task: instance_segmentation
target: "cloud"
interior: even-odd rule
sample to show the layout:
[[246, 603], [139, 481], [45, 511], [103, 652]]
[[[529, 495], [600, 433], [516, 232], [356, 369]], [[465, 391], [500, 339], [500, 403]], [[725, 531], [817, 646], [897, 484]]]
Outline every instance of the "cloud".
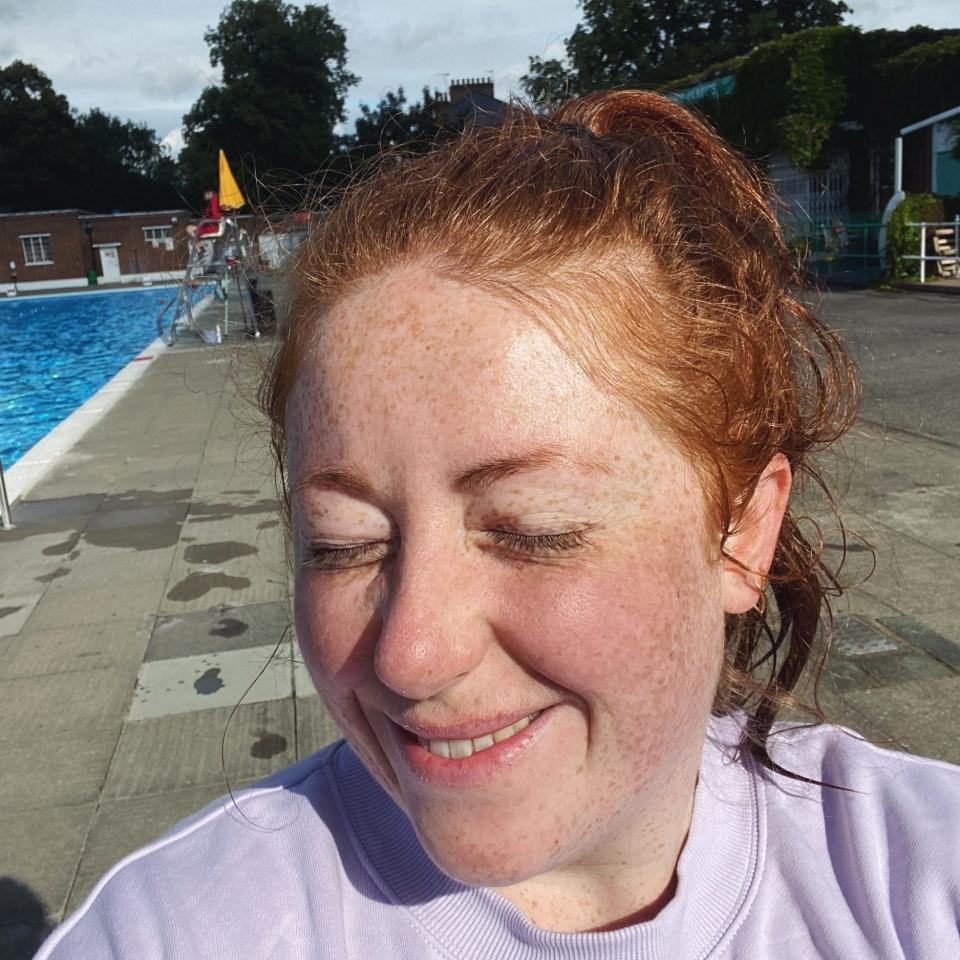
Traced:
[[218, 71], [212, 70], [207, 62], [197, 57], [164, 61], [161, 65], [148, 63], [139, 65], [138, 89], [149, 100], [172, 102], [193, 101], [202, 89], [217, 77]]
[[184, 140], [181, 127], [178, 126], [170, 130], [161, 140], [161, 144], [168, 149], [173, 157], [177, 157], [184, 146]]

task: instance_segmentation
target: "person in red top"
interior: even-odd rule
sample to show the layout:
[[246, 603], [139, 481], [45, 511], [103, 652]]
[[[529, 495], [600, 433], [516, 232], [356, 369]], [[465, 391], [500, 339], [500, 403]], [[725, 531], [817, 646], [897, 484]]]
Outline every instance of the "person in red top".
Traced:
[[219, 203], [219, 197], [217, 191], [209, 188], [204, 191], [205, 206], [202, 220], [199, 226], [195, 224], [189, 224], [185, 229], [192, 239], [198, 235], [202, 237], [218, 233], [220, 228], [219, 223], [223, 215]]
[[[201, 223], [187, 225], [186, 230], [192, 245], [191, 261], [196, 262], [208, 263], [213, 260], [215, 237], [220, 234], [223, 214], [220, 208], [218, 192], [208, 187], [204, 192], [205, 207]], [[208, 241], [201, 244], [204, 239]]]

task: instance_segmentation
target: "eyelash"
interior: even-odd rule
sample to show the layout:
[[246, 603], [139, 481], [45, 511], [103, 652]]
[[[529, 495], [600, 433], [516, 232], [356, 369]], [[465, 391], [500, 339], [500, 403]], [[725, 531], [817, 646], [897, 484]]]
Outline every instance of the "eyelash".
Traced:
[[[309, 554], [303, 565], [319, 571], [328, 572], [361, 567], [379, 562], [390, 553], [390, 542], [381, 541], [340, 547], [321, 544], [308, 545]], [[544, 534], [522, 534], [511, 531], [497, 529], [487, 531], [487, 535], [495, 545], [509, 548], [512, 552], [531, 557], [547, 554], [555, 555], [576, 550], [586, 545], [587, 541], [584, 531], [572, 531]]]
[[488, 534], [495, 544], [506, 546], [516, 552], [529, 555], [544, 553], [556, 554], [571, 551], [584, 546], [586, 542], [585, 531], [570, 531], [558, 533], [527, 535], [505, 530], [490, 530]]

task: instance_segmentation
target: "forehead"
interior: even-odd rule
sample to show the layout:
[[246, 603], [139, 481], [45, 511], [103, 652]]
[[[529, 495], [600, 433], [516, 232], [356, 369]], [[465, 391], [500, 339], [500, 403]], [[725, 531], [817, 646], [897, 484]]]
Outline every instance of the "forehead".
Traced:
[[465, 417], [482, 406], [485, 416], [545, 414], [549, 406], [589, 402], [614, 414], [621, 405], [595, 388], [574, 360], [535, 319], [511, 301], [475, 287], [441, 278], [425, 264], [403, 267], [366, 281], [334, 305], [319, 326], [317, 339], [302, 362], [291, 400], [293, 416], [309, 412], [330, 418], [339, 413], [371, 411], [384, 404], [420, 407], [421, 412], [460, 411]]
[[652, 470], [676, 475], [678, 451], [634, 410], [597, 386], [539, 322], [513, 302], [481, 289], [442, 278], [424, 264], [403, 267], [365, 282], [334, 306], [322, 321], [315, 344], [303, 360], [288, 408], [287, 423], [290, 473], [294, 482], [304, 472], [348, 463], [388, 472], [450, 474], [466, 465], [550, 447], [575, 460], [613, 463], [637, 477]]

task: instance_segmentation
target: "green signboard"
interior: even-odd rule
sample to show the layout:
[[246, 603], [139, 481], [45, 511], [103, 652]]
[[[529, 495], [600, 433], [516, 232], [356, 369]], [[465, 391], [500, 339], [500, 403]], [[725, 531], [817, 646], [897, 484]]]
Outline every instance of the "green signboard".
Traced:
[[712, 97], [717, 98], [731, 94], [735, 87], [735, 75], [724, 75], [682, 89], [668, 92], [668, 96], [683, 103], [689, 103]]

